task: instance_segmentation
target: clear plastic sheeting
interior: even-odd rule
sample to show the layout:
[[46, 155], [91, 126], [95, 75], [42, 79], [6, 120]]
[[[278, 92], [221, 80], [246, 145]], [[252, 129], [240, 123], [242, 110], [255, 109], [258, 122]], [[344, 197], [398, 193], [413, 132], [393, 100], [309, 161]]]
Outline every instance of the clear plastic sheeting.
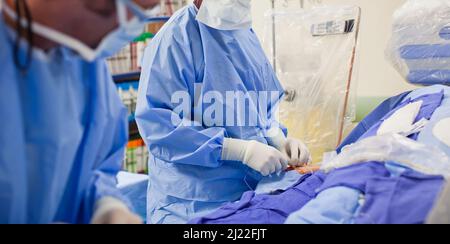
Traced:
[[294, 10], [272, 11], [266, 14], [265, 32], [263, 44], [268, 56], [272, 58], [273, 65], [286, 91], [285, 99], [280, 106], [281, 121], [289, 130], [289, 135], [303, 140], [311, 150], [314, 162], [320, 162], [324, 152], [334, 150], [343, 138], [346, 131], [350, 131], [355, 115], [355, 103], [354, 90], [356, 77], [355, 64], [360, 17], [360, 8], [353, 6], [346, 6], [342, 7], [319, 7], [306, 10]]
[[365, 163], [373, 161], [383, 163], [393, 163], [404, 166], [422, 173], [430, 175], [441, 175], [447, 178], [450, 176], [450, 158], [442, 151], [436, 147], [426, 145], [397, 134], [389, 134], [380, 136], [370, 137], [348, 146], [344, 148], [339, 155], [330, 158], [323, 162], [321, 169], [327, 173], [335, 169], [341, 168], [360, 163]]
[[396, 68], [410, 83], [422, 85], [443, 84], [450, 84], [450, 0], [409, 0], [394, 14], [393, 27], [393, 32], [391, 40], [387, 50], [388, 59], [393, 63]]

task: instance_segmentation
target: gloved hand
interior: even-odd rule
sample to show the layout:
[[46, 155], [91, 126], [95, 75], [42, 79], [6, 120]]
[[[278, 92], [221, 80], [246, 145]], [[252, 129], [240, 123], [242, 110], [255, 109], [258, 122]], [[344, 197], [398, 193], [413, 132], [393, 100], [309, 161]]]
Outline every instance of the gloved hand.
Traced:
[[306, 165], [312, 162], [312, 160], [310, 152], [306, 145], [301, 141], [297, 139], [293, 138], [286, 138], [283, 132], [280, 130], [274, 133], [273, 137], [269, 138], [269, 143], [279, 150], [289, 158], [289, 165], [293, 167], [298, 167]]
[[140, 217], [134, 214], [129, 210], [127, 206], [120, 201], [114, 198], [110, 197], [106, 197], [99, 200], [96, 204], [95, 212], [91, 222], [91, 224], [141, 224], [143, 223]]
[[229, 161], [238, 161], [242, 162], [246, 165], [255, 170], [259, 172], [264, 176], [267, 176], [276, 173], [284, 171], [288, 166], [288, 158], [275, 148], [256, 141], [248, 141], [242, 140], [225, 138], [222, 153], [222, 160]]
[[308, 164], [312, 162], [312, 159], [309, 150], [305, 144], [301, 141], [293, 138], [287, 138], [284, 145], [279, 148], [280, 151], [286, 154], [289, 158], [289, 165], [295, 167], [303, 166]]

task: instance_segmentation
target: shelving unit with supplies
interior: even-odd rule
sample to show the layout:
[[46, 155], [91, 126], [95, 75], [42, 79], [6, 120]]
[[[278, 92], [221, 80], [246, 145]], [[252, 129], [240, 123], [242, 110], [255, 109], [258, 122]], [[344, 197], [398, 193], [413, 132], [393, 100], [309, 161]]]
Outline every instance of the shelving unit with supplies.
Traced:
[[137, 98], [141, 69], [141, 62], [143, 58], [145, 49], [157, 33], [167, 21], [173, 13], [188, 4], [188, 0], [161, 0], [160, 9], [161, 17], [155, 18], [147, 25], [142, 35], [137, 38], [115, 55], [107, 59], [108, 66], [113, 76], [113, 79], [117, 86], [119, 95], [128, 110], [129, 130], [129, 140], [123, 165], [123, 170], [133, 173], [139, 173], [146, 174], [149, 170], [147, 164], [149, 153], [145, 144], [139, 133], [134, 114], [136, 108]]

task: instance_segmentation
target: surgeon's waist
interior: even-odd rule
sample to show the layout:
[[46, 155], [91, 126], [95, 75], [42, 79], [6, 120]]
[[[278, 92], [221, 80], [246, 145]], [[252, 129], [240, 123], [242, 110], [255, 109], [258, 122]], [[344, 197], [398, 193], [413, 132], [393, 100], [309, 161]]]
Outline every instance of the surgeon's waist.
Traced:
[[213, 181], [195, 182], [191, 180], [181, 180], [177, 182], [166, 182], [165, 180], [157, 179], [151, 177], [148, 197], [158, 201], [158, 196], [162, 196], [164, 198], [172, 198], [181, 199], [189, 201], [212, 202], [229, 202], [238, 200], [243, 193], [252, 189], [242, 180], [232, 179], [225, 179], [214, 182]]
[[176, 165], [156, 159], [156, 163], [150, 165], [150, 187], [151, 191], [158, 191], [167, 195], [187, 200], [191, 200], [211, 202], [220, 202], [234, 200], [242, 195], [242, 193], [254, 189], [258, 180], [252, 178], [245, 167], [233, 164], [225, 164], [218, 168], [214, 169], [187, 165]]

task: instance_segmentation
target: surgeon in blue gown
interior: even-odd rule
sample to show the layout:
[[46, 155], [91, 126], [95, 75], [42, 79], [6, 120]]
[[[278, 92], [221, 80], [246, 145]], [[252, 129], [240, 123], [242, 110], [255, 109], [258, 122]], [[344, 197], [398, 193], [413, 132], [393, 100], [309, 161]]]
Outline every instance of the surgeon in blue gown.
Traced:
[[[169, 223], [185, 223], [196, 216], [203, 215], [219, 207], [224, 203], [238, 200], [245, 191], [253, 190], [262, 177], [278, 173], [290, 166], [298, 166], [311, 160], [309, 151], [301, 141], [286, 137], [286, 131], [277, 122], [275, 114], [276, 105], [283, 96], [284, 91], [265, 55], [257, 37], [251, 28], [250, 0], [202, 0], [190, 5], [176, 13], [152, 41], [145, 53], [140, 84], [136, 117], [140, 132], [145, 140], [150, 152], [149, 167], [150, 175], [147, 204], [148, 223], [164, 224]], [[225, 97], [231, 92], [239, 92], [249, 99], [244, 113]], [[256, 123], [236, 123], [256, 114]], [[209, 117], [211, 104], [216, 108], [216, 118]], [[249, 94], [262, 94], [256, 99]], [[220, 117], [222, 109], [225, 116]], [[187, 102], [184, 107], [182, 101]]]
[[105, 62], [105, 57], [119, 50], [143, 30], [143, 17], [158, 1], [101, 0], [97, 1], [79, 0], [50, 1], [44, 0], [2, 0], [0, 19], [0, 125], [2, 129], [0, 135], [0, 223], [141, 223], [140, 219], [130, 211], [127, 202], [116, 188], [116, 175], [120, 169], [126, 143], [128, 138], [126, 112], [118, 96]]

